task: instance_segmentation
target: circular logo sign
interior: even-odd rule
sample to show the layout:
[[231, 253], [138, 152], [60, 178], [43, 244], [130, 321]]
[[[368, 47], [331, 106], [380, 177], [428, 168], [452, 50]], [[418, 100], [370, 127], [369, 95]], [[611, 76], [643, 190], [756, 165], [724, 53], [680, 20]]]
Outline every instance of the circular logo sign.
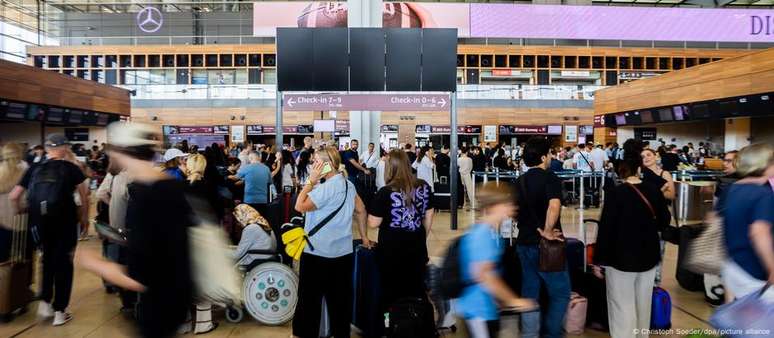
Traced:
[[146, 33], [152, 33], [156, 32], [161, 29], [163, 22], [163, 17], [161, 12], [157, 8], [153, 7], [146, 7], [137, 13], [136, 19], [138, 27], [140, 30]]

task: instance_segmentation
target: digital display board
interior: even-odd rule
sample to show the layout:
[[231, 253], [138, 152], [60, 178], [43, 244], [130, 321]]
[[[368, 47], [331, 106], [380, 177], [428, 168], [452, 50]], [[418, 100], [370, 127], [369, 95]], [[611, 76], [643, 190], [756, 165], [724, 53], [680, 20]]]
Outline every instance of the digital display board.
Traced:
[[711, 118], [711, 112], [710, 103], [706, 102], [702, 102], [704, 103], [696, 103], [692, 105], [692, 112], [693, 110], [692, 118], [695, 119], [707, 119]]
[[616, 114], [615, 117], [616, 125], [621, 126], [626, 125], [627, 123], [625, 114]]
[[658, 110], [658, 114], [660, 122], [670, 122], [674, 120], [672, 110], [669, 108], [662, 108]]
[[9, 102], [6, 108], [6, 112], [5, 117], [11, 119], [24, 119], [27, 114], [27, 109], [28, 105], [24, 103], [16, 102]]
[[49, 108], [46, 115], [46, 121], [51, 122], [62, 122], [64, 121], [65, 109], [64, 109], [57, 107], [49, 107]]
[[672, 109], [674, 114], [674, 117], [675, 121], [684, 121], [689, 119], [689, 112], [687, 108], [687, 106], [679, 105], [678, 106], [674, 106]]
[[648, 110], [644, 110], [646, 111], [640, 111], [641, 122], [645, 124], [652, 123], [656, 122], [655, 121], [653, 117], [653, 112]]

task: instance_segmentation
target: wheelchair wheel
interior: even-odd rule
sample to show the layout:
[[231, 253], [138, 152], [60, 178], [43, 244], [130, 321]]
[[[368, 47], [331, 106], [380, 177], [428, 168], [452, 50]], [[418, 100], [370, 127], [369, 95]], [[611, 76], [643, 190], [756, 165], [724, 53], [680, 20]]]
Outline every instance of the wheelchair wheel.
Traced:
[[225, 314], [226, 320], [231, 323], [237, 323], [241, 322], [244, 316], [244, 312], [242, 308], [238, 306], [228, 306], [226, 309]]
[[283, 264], [274, 262], [269, 262], [260, 265], [249, 271], [245, 277], [243, 287], [244, 303], [248, 313], [261, 323], [268, 325], [282, 325], [292, 319], [298, 299], [298, 277], [289, 267]]

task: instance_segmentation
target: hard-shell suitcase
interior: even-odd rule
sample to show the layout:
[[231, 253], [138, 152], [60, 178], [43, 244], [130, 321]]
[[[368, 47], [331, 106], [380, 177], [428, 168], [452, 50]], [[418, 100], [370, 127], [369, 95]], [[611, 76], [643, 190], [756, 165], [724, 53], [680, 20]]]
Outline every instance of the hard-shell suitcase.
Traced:
[[652, 299], [651, 320], [650, 329], [655, 330], [666, 330], [671, 328], [671, 299], [669, 293], [665, 290], [659, 287], [654, 287], [653, 292]]
[[578, 239], [569, 237], [565, 239], [566, 257], [569, 271], [578, 270], [583, 270], [584, 266], [584, 262], [585, 248], [584, 243]]
[[361, 336], [365, 338], [374, 337], [381, 337], [384, 329], [384, 318], [381, 312], [381, 306], [380, 277], [375, 250], [366, 248], [354, 242], [356, 246], [354, 256], [353, 283], [354, 287], [352, 324], [362, 332]]
[[18, 310], [23, 310], [31, 300], [33, 295], [30, 289], [33, 273], [31, 255], [31, 248], [28, 244], [29, 238], [27, 234], [27, 215], [14, 215], [11, 221], [11, 245], [9, 258], [7, 261], [0, 263], [0, 315], [5, 320], [10, 320], [11, 316]]

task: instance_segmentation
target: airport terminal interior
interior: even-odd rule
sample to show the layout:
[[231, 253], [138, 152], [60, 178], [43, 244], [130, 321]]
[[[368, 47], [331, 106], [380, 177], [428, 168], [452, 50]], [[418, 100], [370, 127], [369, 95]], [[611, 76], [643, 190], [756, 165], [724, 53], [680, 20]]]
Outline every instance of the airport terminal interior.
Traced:
[[[435, 337], [774, 337], [774, 291], [760, 290], [774, 279], [774, 0], [536, 0], [514, 1], [446, 0], [397, 2], [382, 0], [311, 1], [171, 0], [2, 0], [0, 10], [0, 337]], [[354, 190], [331, 188], [340, 173]], [[181, 312], [173, 295], [190, 301]], [[50, 204], [61, 217], [47, 216]]]

